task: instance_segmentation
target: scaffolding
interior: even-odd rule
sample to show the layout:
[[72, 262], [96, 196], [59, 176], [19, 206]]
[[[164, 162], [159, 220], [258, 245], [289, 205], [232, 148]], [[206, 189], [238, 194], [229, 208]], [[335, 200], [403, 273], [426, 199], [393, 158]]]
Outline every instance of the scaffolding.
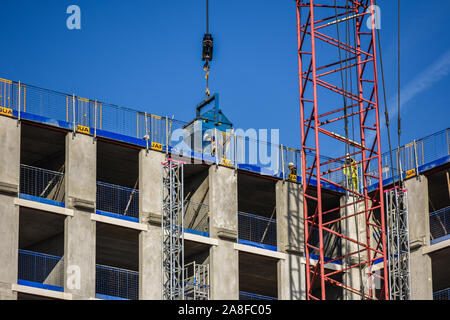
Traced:
[[186, 300], [209, 300], [209, 290], [210, 286], [209, 275], [209, 264], [198, 264], [195, 261], [185, 265], [185, 292], [184, 292]]
[[184, 211], [183, 196], [184, 192], [183, 187], [183, 163], [170, 159], [162, 163], [162, 215], [161, 219], [162, 235], [162, 300], [184, 300]]
[[387, 213], [387, 222], [388, 258], [389, 276], [390, 300], [410, 300], [411, 294], [410, 263], [409, 225], [408, 218], [407, 189], [398, 188], [397, 186], [385, 192]]

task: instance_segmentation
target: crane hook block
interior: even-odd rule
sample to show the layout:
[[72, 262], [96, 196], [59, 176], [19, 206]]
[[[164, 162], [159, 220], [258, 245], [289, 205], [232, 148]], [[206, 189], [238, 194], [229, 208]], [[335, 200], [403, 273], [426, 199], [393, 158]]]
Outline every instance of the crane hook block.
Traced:
[[204, 36], [203, 41], [203, 45], [202, 60], [205, 61], [212, 61], [213, 57], [213, 38], [211, 34], [207, 33]]

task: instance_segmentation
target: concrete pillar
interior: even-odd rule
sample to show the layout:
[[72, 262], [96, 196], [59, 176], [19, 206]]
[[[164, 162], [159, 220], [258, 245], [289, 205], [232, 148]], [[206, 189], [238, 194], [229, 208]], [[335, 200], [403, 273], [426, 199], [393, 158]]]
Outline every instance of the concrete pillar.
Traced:
[[140, 231], [139, 240], [139, 298], [145, 300], [162, 300], [162, 255], [161, 238], [162, 234], [161, 227], [162, 201], [161, 197], [162, 183], [161, 179], [162, 171], [161, 163], [165, 160], [165, 155], [159, 152], [150, 150], [141, 150], [139, 156], [139, 202], [140, 222], [148, 225], [148, 231]]
[[14, 199], [18, 196], [20, 173], [20, 127], [16, 119], [0, 116], [0, 220], [0, 260], [1, 264], [0, 273], [0, 300], [13, 300], [17, 299], [17, 294], [11, 290], [11, 284], [16, 284], [18, 275], [18, 248], [19, 226], [19, 207], [14, 204]]
[[97, 145], [95, 140], [90, 135], [67, 133], [66, 138], [66, 155], [65, 188], [66, 192], [65, 197], [66, 207], [70, 208], [74, 210], [74, 215], [66, 218], [65, 223], [64, 235], [65, 239], [64, 244], [64, 267], [65, 271], [64, 278], [64, 291], [72, 294], [75, 299], [87, 299], [95, 297], [96, 227], [95, 221], [91, 221], [91, 214], [95, 212], [96, 190], [96, 155]]
[[238, 236], [237, 199], [237, 173], [232, 169], [214, 165], [209, 168], [209, 186], [210, 190], [209, 194], [210, 212], [210, 222], [211, 238], [218, 238], [218, 245], [210, 248], [210, 297], [214, 300], [239, 300], [239, 256], [238, 251], [233, 248]]
[[278, 251], [286, 253], [287, 257], [286, 260], [279, 260], [277, 268], [278, 270], [278, 300], [306, 300], [306, 293], [305, 264], [303, 259], [304, 253], [304, 226], [303, 207], [302, 188], [300, 184], [284, 181], [278, 181], [276, 185], [276, 206], [277, 228], [277, 243]]
[[433, 300], [432, 275], [432, 262], [430, 256], [422, 253], [422, 248], [430, 245], [429, 207], [428, 190], [428, 182], [426, 176], [419, 176], [419, 177], [407, 180], [404, 185], [408, 191], [408, 213], [410, 241], [410, 248], [411, 252], [410, 257], [411, 297], [414, 300]]
[[[342, 234], [352, 239], [357, 240], [362, 243], [366, 243], [366, 221], [364, 213], [342, 220], [341, 225], [341, 230]], [[343, 261], [344, 266], [351, 266], [359, 263], [359, 257], [363, 260], [366, 260], [367, 254], [363, 247], [360, 246], [356, 243], [343, 239], [342, 242], [342, 256], [360, 250], [359, 256], [355, 253]], [[358, 198], [350, 196], [348, 199], [344, 196], [340, 200], [340, 207], [341, 205], [340, 214], [343, 217], [352, 215], [361, 212], [365, 210], [365, 205], [364, 201], [357, 202]], [[346, 285], [359, 291], [361, 290], [361, 278], [363, 278], [367, 270], [360, 270], [357, 266], [343, 273], [343, 283]], [[343, 300], [361, 300], [361, 296], [343, 288]], [[345, 207], [343, 207], [348, 204], [351, 204]]]

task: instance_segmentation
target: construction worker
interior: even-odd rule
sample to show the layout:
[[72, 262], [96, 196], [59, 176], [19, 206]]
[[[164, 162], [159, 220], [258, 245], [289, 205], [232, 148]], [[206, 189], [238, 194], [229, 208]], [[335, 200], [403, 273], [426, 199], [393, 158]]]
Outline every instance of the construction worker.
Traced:
[[295, 166], [294, 167], [294, 163], [290, 162], [289, 165], [290, 174], [293, 175], [297, 176], [295, 175], [297, 175], [297, 170]]
[[345, 175], [347, 179], [348, 185], [352, 190], [356, 191], [358, 188], [358, 169], [356, 163], [357, 162], [353, 159], [347, 154], [346, 162], [346, 166], [344, 169], [344, 175]]

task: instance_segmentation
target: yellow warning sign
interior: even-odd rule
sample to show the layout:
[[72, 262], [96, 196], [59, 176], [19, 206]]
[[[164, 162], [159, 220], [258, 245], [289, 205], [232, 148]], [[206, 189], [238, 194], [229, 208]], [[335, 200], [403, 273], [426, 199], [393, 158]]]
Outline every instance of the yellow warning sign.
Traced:
[[293, 182], [297, 182], [297, 178], [298, 176], [293, 174], [289, 174], [288, 176], [288, 180]]
[[0, 114], [3, 115], [11, 117], [13, 116], [13, 110], [9, 108], [1, 107], [0, 108]]
[[85, 126], [79, 125], [77, 125], [77, 132], [88, 134], [90, 134], [90, 128]]
[[154, 142], [151, 143], [151, 148], [155, 150], [162, 151], [162, 144]]
[[222, 165], [229, 167], [233, 166], [232, 165], [231, 160], [224, 158], [222, 158]]
[[406, 179], [408, 179], [412, 177], [416, 176], [416, 170], [414, 169], [410, 170], [409, 169], [406, 173]]

